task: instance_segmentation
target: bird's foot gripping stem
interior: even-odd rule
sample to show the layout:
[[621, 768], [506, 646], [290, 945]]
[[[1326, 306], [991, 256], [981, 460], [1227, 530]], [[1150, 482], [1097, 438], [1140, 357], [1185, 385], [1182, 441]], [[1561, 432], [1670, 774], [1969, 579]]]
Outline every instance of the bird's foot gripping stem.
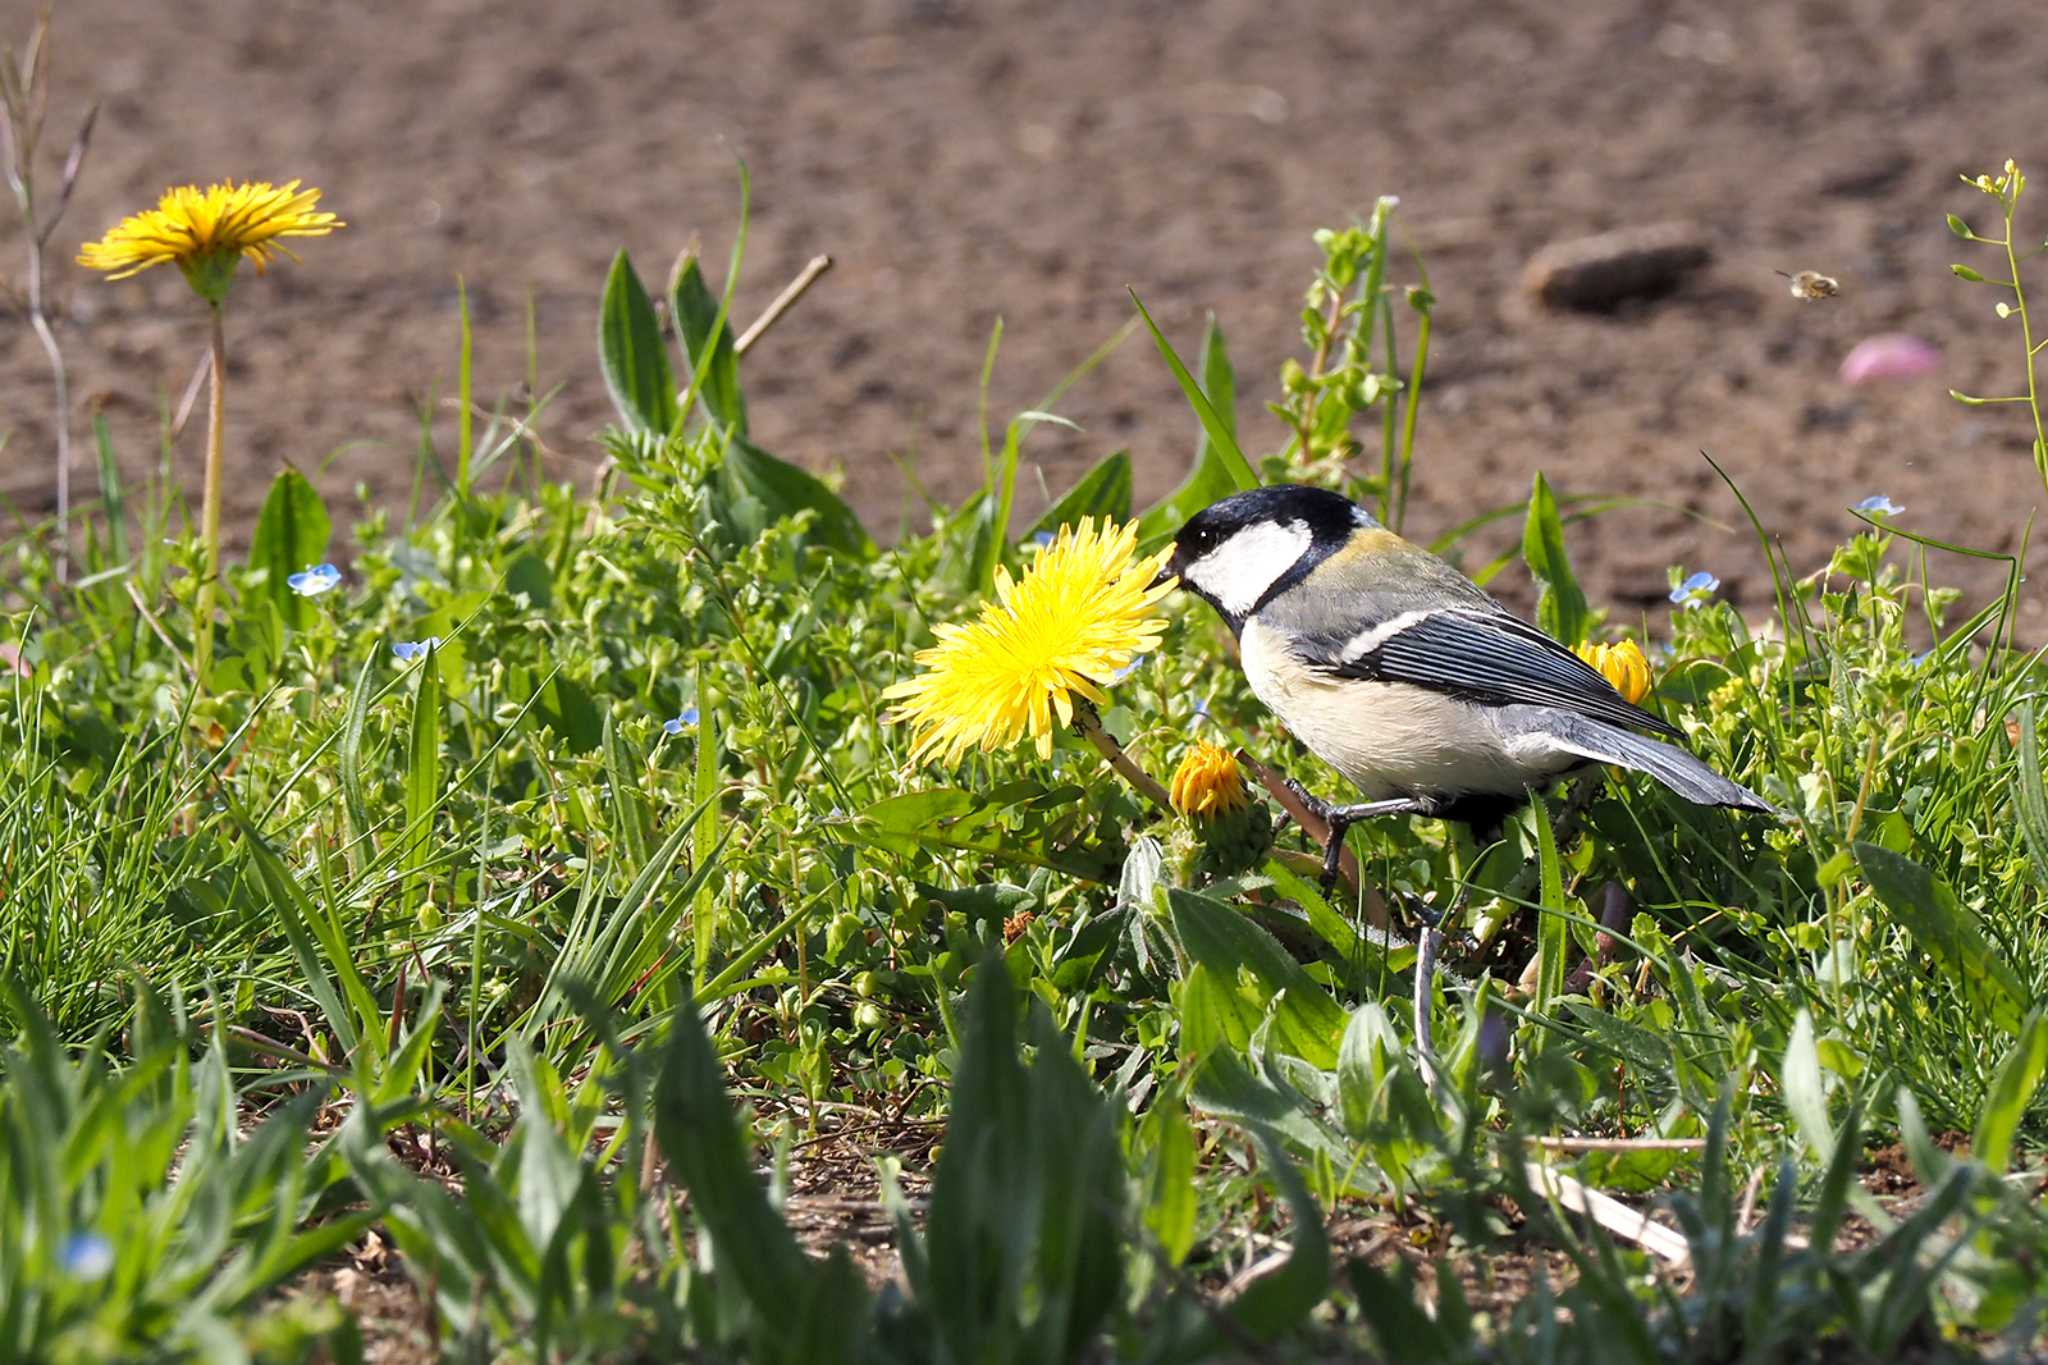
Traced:
[[1309, 812], [1328, 827], [1319, 889], [1326, 898], [1332, 893], [1339, 873], [1345, 838], [1351, 825], [1363, 820], [1382, 816], [1427, 814], [1429, 809], [1423, 802], [1410, 798], [1401, 798], [1344, 805], [1333, 805], [1313, 795], [1292, 778], [1283, 778], [1284, 783], [1290, 794], [1299, 799]]

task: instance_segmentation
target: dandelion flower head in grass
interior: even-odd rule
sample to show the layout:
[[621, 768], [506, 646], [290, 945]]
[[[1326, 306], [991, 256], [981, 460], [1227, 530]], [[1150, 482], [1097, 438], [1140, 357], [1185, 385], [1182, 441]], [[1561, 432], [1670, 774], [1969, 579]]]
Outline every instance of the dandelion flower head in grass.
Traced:
[[974, 747], [986, 751], [1015, 744], [1029, 733], [1041, 757], [1050, 757], [1054, 730], [1073, 722], [1075, 695], [1095, 704], [1108, 700], [1101, 689], [1138, 656], [1156, 648], [1166, 623], [1150, 613], [1174, 582], [1154, 583], [1171, 550], [1139, 558], [1135, 522], [1121, 528], [1089, 518], [1061, 528], [1016, 581], [1000, 566], [995, 573], [996, 600], [984, 603], [974, 622], [935, 626], [936, 644], [915, 656], [922, 673], [891, 687], [882, 695], [896, 705], [891, 718], [914, 725], [913, 757], [919, 762], [937, 754], [950, 764]]
[[1603, 676], [1625, 700], [1632, 704], [1641, 702], [1650, 691], [1651, 675], [1648, 660], [1638, 645], [1631, 639], [1612, 644], [1588, 642], [1577, 647], [1578, 655]]
[[1207, 821], [1246, 807], [1249, 803], [1249, 794], [1237, 759], [1230, 751], [1207, 741], [1198, 741], [1187, 752], [1172, 778], [1169, 793], [1174, 809], [1183, 816], [1199, 821]]
[[302, 189], [296, 179], [277, 187], [267, 182], [217, 183], [202, 190], [193, 184], [166, 189], [157, 206], [124, 219], [98, 241], [84, 244], [76, 262], [120, 280], [165, 263], [177, 263], [194, 289], [211, 303], [222, 302], [240, 259], [247, 257], [261, 274], [276, 253], [297, 259], [281, 242], [282, 238], [324, 236], [345, 225], [333, 213], [318, 211], [319, 189]]

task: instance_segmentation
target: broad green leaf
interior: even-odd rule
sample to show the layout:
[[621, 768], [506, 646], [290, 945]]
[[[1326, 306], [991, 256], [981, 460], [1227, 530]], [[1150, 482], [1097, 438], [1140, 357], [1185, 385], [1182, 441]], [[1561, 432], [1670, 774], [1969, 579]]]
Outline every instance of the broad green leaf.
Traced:
[[1199, 1057], [1219, 1052], [1230, 1053], [1244, 1050], [1264, 1016], [1263, 1008], [1234, 988], [1232, 975], [1219, 973], [1200, 962], [1193, 965], [1175, 993], [1180, 1012], [1180, 1043], [1184, 1056]]
[[1168, 895], [1172, 923], [1190, 957], [1217, 975], [1219, 985], [1234, 981], [1240, 971], [1249, 972], [1262, 986], [1268, 998], [1284, 993], [1275, 1013], [1276, 1039], [1282, 1049], [1324, 1070], [1336, 1067], [1339, 1041], [1347, 1028], [1348, 1016], [1333, 998], [1271, 934], [1231, 906], [1197, 893], [1170, 888]]
[[1996, 1174], [2004, 1174], [2010, 1167], [2013, 1143], [2021, 1120], [2048, 1069], [2048, 1022], [2039, 1008], [2028, 1013], [2020, 1029], [2017, 1042], [1998, 1067], [1974, 1131], [1971, 1154]]
[[622, 420], [630, 430], [661, 436], [670, 431], [677, 419], [676, 387], [651, 299], [632, 266], [626, 252], [621, 249], [610, 268], [601, 305], [599, 339], [601, 367], [608, 391]]
[[1948, 886], [1915, 861], [1871, 843], [1857, 842], [1853, 848], [1860, 868], [1892, 916], [1907, 929], [1916, 944], [1998, 1027], [2016, 1035], [2031, 1001], [2014, 968], [1999, 956], [1974, 911], [1960, 903]]
[[1088, 517], [1121, 525], [1130, 515], [1132, 484], [1131, 462], [1128, 454], [1120, 450], [1111, 453], [1093, 467], [1027, 531], [1026, 538], [1055, 533], [1063, 526], [1075, 524]]
[[[1234, 432], [1234, 417], [1226, 419], [1195, 380], [1151, 317], [1133, 289], [1131, 297], [1175, 379], [1196, 415], [1203, 431], [1237, 491], [1259, 487], [1259, 477], [1237, 444]], [[1222, 345], [1219, 331], [1216, 337], [1219, 352]]]
[[731, 428], [739, 437], [747, 435], [748, 426], [731, 326], [722, 316], [720, 302], [708, 291], [694, 254], [685, 256], [675, 274], [671, 290], [671, 309], [691, 368], [696, 391], [719, 426]]
[[1550, 636], [1569, 646], [1576, 646], [1584, 640], [1588, 622], [1587, 604], [1569, 566], [1557, 504], [1542, 473], [1535, 474], [1525, 525], [1523, 548], [1524, 559], [1539, 589], [1538, 623]]
[[812, 1268], [781, 1217], [776, 1213], [758, 1176], [743, 1130], [723, 1089], [720, 1064], [695, 1007], [687, 997], [674, 1013], [654, 1090], [654, 1125], [659, 1146], [674, 1174], [690, 1192], [690, 1211], [703, 1234], [711, 1240], [721, 1279], [735, 1286], [760, 1318], [762, 1330], [773, 1338], [782, 1329], [788, 1307], [799, 1302]]
[[288, 626], [303, 630], [318, 609], [311, 600], [291, 591], [288, 577], [323, 561], [331, 535], [331, 521], [317, 490], [297, 470], [287, 467], [274, 478], [260, 513], [251, 544], [249, 568], [266, 571], [262, 590]]
[[1184, 1104], [1177, 1099], [1169, 1103], [1163, 1098], [1152, 1105], [1142, 1125], [1142, 1135], [1150, 1141], [1151, 1161], [1146, 1184], [1144, 1218], [1146, 1226], [1158, 1240], [1169, 1263], [1178, 1267], [1192, 1248], [1196, 1232], [1198, 1205], [1196, 1194], [1196, 1149]]
[[803, 469], [771, 455], [740, 435], [734, 435], [725, 450], [724, 469], [737, 491], [758, 500], [772, 518], [789, 518], [806, 509], [815, 513], [809, 533], [815, 543], [863, 559], [875, 553], [875, 545], [850, 507], [820, 479]]
[[1383, 1007], [1376, 1001], [1367, 1001], [1352, 1012], [1341, 1042], [1337, 1067], [1339, 1103], [1345, 1131], [1355, 1138], [1363, 1137], [1372, 1127], [1374, 1101], [1383, 1079], [1381, 1057], [1396, 1055], [1403, 1045]]

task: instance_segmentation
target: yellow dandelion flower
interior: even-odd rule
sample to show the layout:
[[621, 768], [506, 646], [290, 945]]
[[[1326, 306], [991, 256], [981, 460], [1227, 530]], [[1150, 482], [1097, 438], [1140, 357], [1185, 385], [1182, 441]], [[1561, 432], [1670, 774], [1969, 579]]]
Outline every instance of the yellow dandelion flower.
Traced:
[[1648, 660], [1638, 645], [1631, 639], [1612, 644], [1588, 642], [1577, 647], [1578, 655], [1603, 676], [1627, 702], [1638, 703], [1650, 692], [1651, 676]]
[[1246, 807], [1250, 796], [1234, 753], [1206, 741], [1198, 741], [1183, 758], [1171, 781], [1170, 795], [1173, 808], [1182, 815], [1198, 821], [1207, 821]]
[[298, 259], [279, 239], [326, 235], [345, 225], [333, 213], [318, 211], [319, 189], [301, 189], [294, 179], [279, 187], [266, 182], [216, 183], [203, 190], [192, 184], [166, 189], [157, 206], [124, 219], [98, 241], [83, 244], [76, 263], [109, 274], [111, 279], [124, 279], [164, 263], [176, 263], [197, 292], [214, 304], [222, 300], [239, 261], [246, 256], [261, 274], [276, 253]]
[[975, 746], [987, 751], [1012, 745], [1029, 732], [1041, 757], [1050, 757], [1054, 727], [1073, 723], [1075, 695], [1098, 704], [1108, 700], [1102, 690], [1136, 657], [1156, 647], [1166, 622], [1148, 613], [1174, 582], [1154, 583], [1171, 550], [1138, 559], [1135, 522], [1118, 529], [1086, 519], [1062, 530], [1016, 581], [1000, 566], [995, 573], [996, 601], [984, 603], [975, 622], [935, 626], [938, 644], [916, 654], [923, 672], [884, 691], [884, 699], [898, 704], [890, 718], [916, 726], [912, 756], [919, 761], [938, 754], [950, 765]]

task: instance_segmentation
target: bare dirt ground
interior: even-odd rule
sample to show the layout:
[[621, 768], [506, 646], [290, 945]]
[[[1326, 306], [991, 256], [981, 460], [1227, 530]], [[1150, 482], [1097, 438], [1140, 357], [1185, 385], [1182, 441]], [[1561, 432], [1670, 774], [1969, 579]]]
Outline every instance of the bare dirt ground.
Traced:
[[[1945, 269], [1964, 249], [1942, 227], [1945, 210], [1991, 230], [1997, 218], [1955, 175], [2035, 156], [2048, 115], [2048, 27], [2016, 3], [1955, 11], [1899, 0], [1533, 4], [983, 3], [875, 0], [840, 5], [424, 0], [397, 9], [282, 0], [154, 6], [72, 0], [58, 14], [57, 150], [88, 99], [104, 108], [58, 271], [64, 336], [81, 391], [105, 406], [125, 465], [151, 465], [161, 404], [182, 389], [204, 344], [198, 312], [173, 273], [109, 285], [68, 264], [71, 249], [176, 180], [304, 177], [351, 226], [233, 299], [230, 519], [247, 520], [282, 461], [315, 470], [332, 498], [400, 502], [410, 485], [419, 403], [454, 384], [454, 277], [467, 277], [477, 318], [480, 392], [510, 391], [524, 378], [524, 303], [534, 298], [542, 383], [567, 382], [544, 427], [564, 473], [594, 464], [608, 408], [593, 358], [597, 298], [608, 257], [623, 244], [653, 281], [692, 239], [722, 262], [736, 218], [735, 157], [751, 166], [757, 199], [739, 316], [750, 318], [813, 253], [831, 252], [838, 267], [748, 359], [746, 383], [762, 443], [815, 469], [844, 468], [851, 499], [883, 536], [911, 505], [892, 453], [948, 497], [979, 479], [975, 379], [994, 319], [1007, 325], [990, 407], [998, 420], [1034, 401], [1129, 316], [1128, 282], [1189, 351], [1213, 309], [1233, 341], [1251, 444], [1276, 447], [1280, 429], [1260, 408], [1296, 335], [1317, 225], [1341, 225], [1393, 192], [1440, 301], [1411, 530], [1430, 534], [1521, 494], [1539, 467], [1564, 491], [1630, 493], [1669, 505], [1614, 513], [1573, 534], [1594, 597], [1632, 615], [1662, 597], [1666, 564], [1712, 568], [1752, 608], [1769, 590], [1760, 555], [1698, 449], [1720, 457], [1804, 570], [1853, 525], [1842, 509], [1871, 492], [1890, 495], [1916, 530], [1986, 548], [2013, 549], [2040, 494], [2019, 409], [1959, 409], [1943, 390], [2009, 391], [2019, 379], [2017, 331]], [[1531, 251], [1562, 236], [1673, 218], [1697, 223], [1716, 250], [1713, 266], [1675, 297], [1600, 318], [1522, 308], [1515, 281]], [[1084, 433], [1042, 427], [1026, 448], [1054, 489], [1109, 448], [1132, 450], [1142, 500], [1172, 486], [1194, 428], [1157, 356], [1136, 339], [1062, 405]], [[48, 392], [40, 355], [18, 314], [0, 303], [0, 486], [29, 514], [50, 505]], [[1859, 337], [1897, 328], [1943, 348], [1941, 373], [1912, 383], [1846, 389], [1835, 366]], [[1773, 272], [1809, 267], [1841, 279], [1839, 299], [1798, 304]], [[20, 277], [10, 208], [0, 211], [0, 273]], [[1936, 569], [1987, 593], [1995, 572], [1956, 562]], [[196, 490], [197, 422], [175, 456]], [[29, 5], [13, 0], [5, 27], [26, 31]]]

